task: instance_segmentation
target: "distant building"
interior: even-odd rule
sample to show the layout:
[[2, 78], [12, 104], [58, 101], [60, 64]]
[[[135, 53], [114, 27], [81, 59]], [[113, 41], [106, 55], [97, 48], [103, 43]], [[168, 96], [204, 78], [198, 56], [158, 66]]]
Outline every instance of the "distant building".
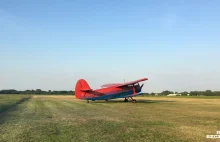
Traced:
[[181, 96], [181, 94], [174, 94], [176, 93], [167, 95], [168, 96]]

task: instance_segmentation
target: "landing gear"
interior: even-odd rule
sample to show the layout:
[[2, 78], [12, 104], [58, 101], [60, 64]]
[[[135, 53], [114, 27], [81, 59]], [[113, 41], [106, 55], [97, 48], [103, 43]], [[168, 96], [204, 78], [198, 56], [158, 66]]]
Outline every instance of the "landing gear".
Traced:
[[128, 99], [126, 98], [125, 97], [124, 102], [128, 102]]
[[136, 100], [132, 98], [132, 102], [135, 103], [136, 103]]
[[87, 103], [89, 103], [89, 100], [87, 100]]
[[135, 102], [136, 104], [136, 100], [134, 99], [133, 98], [133, 97], [130, 97], [130, 98], [134, 104]]
[[[134, 104], [135, 102], [136, 104], [136, 100], [131, 97], [130, 98]], [[124, 102], [128, 102], [128, 98], [126, 98], [125, 97]]]
[[104, 100], [107, 101], [108, 101], [108, 99]]

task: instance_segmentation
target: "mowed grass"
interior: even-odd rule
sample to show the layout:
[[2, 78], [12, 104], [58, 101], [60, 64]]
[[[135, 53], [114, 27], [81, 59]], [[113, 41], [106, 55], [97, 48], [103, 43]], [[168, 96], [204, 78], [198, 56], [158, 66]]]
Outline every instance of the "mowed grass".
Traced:
[[0, 95], [0, 113], [1, 113], [8, 110], [9, 109], [19, 104], [20, 103], [22, 103], [31, 97], [30, 95]]
[[[170, 141], [174, 142], [187, 141], [191, 142], [210, 141], [217, 141], [217, 139], [206, 139], [206, 135], [216, 134], [216, 130], [220, 130], [220, 99], [212, 99], [206, 98], [199, 99], [194, 98], [162, 97], [136, 97], [138, 103], [132, 103], [130, 102], [124, 103], [123, 99], [107, 101], [97, 101], [89, 103], [81, 100], [76, 100], [74, 96], [38, 96], [36, 95], [22, 102], [12, 106], [6, 111], [0, 112], [0, 142], [41, 141], [49, 141], [53, 142], [58, 141], [71, 141], [76, 142], [89, 141], [93, 142], [104, 141], [124, 141], [129, 142], [138, 141]], [[0, 96], [0, 104], [6, 104], [7, 95]], [[12, 97], [19, 101], [18, 96], [16, 95]]]

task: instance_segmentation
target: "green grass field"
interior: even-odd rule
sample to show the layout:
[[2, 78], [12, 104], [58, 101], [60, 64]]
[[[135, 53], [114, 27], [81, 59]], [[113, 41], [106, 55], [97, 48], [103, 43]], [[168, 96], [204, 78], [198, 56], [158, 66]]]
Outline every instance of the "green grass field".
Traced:
[[211, 97], [194, 98], [162, 97], [137, 97], [137, 103], [132, 103], [130, 102], [124, 103], [123, 99], [108, 101], [110, 102], [101, 101], [86, 103], [86, 101], [77, 100], [72, 96], [48, 96], [6, 95], [0, 95], [0, 142], [6, 142], [49, 141], [53, 142], [58, 141], [74, 141], [72, 142], [92, 141], [96, 142], [101, 141], [112, 141], [117, 142], [122, 141], [131, 142], [136, 141], [140, 142], [147, 141], [170, 141], [174, 142], [185, 141], [193, 142], [210, 141], [216, 141], [219, 139], [206, 139], [206, 135], [215, 135], [217, 130], [220, 130], [220, 99], [211, 99]]

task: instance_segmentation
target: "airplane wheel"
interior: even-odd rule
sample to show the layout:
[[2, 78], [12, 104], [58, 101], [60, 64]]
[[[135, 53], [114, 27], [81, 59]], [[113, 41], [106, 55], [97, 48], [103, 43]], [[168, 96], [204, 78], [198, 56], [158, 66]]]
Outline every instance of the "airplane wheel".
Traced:
[[133, 100], [133, 103], [136, 103], [136, 100]]
[[125, 99], [124, 102], [128, 102], [128, 99]]
[[107, 101], [108, 101], [108, 99], [104, 100]]

